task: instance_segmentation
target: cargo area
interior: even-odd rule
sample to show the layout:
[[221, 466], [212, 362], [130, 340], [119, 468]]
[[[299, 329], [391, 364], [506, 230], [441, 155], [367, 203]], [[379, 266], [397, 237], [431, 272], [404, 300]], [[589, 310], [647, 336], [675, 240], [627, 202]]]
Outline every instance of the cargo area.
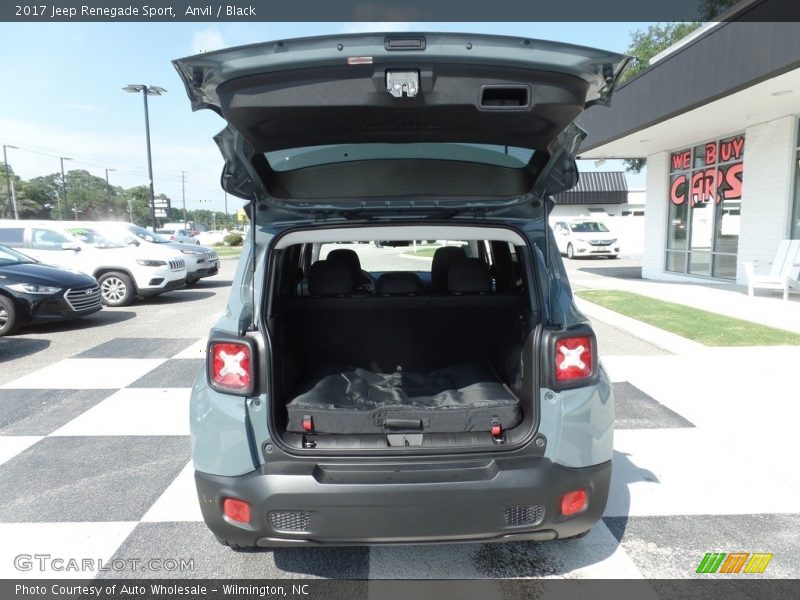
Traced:
[[292, 273], [275, 302], [271, 321], [272, 345], [273, 422], [288, 442], [303, 447], [378, 447], [439, 445], [446, 437], [452, 445], [496, 444], [507, 431], [532, 423], [532, 368], [530, 336], [536, 321], [518, 261], [513, 263], [508, 243], [481, 242], [437, 251], [428, 271], [364, 272], [355, 251], [337, 247], [321, 260], [310, 247], [289, 249], [281, 258], [291, 263], [311, 254], [306, 266], [283, 268], [283, 273]]

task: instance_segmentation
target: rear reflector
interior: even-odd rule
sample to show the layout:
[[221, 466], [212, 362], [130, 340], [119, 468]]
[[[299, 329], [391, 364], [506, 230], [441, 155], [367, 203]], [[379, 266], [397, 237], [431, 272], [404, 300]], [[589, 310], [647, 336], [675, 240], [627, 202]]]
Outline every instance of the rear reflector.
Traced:
[[304, 432], [312, 432], [314, 428], [313, 423], [313, 418], [309, 415], [303, 415], [302, 425]]
[[211, 342], [210, 347], [210, 382], [212, 386], [222, 391], [246, 393], [252, 389], [253, 380], [252, 373], [252, 360], [250, 346], [246, 344], [233, 342]]
[[591, 337], [586, 336], [562, 338], [555, 341], [555, 354], [554, 361], [556, 382], [566, 382], [587, 378], [592, 375], [593, 362]]
[[588, 504], [588, 495], [585, 489], [578, 489], [564, 494], [561, 501], [561, 511], [564, 516], [572, 515], [581, 512], [587, 508]]
[[229, 498], [225, 498], [223, 505], [223, 514], [233, 521], [244, 523], [250, 523], [250, 507], [248, 503], [239, 499]]

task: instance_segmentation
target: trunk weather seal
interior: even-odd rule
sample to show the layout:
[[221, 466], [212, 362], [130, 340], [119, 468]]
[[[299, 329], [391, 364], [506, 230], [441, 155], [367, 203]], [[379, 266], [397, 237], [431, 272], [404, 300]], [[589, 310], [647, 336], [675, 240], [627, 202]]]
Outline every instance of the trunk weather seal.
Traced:
[[[275, 426], [273, 398], [278, 397], [274, 379], [271, 375], [274, 352], [272, 345], [272, 334], [267, 327], [267, 323], [274, 318], [275, 258], [274, 248], [283, 236], [300, 231], [334, 229], [353, 229], [365, 227], [365, 223], [333, 223], [329, 225], [315, 225], [309, 223], [299, 226], [289, 227], [281, 231], [271, 239], [266, 250], [266, 259], [269, 275], [265, 282], [266, 290], [262, 297], [263, 320], [262, 325], [269, 349], [269, 364], [260, 368], [269, 368], [268, 385], [267, 396], [268, 400], [267, 427], [270, 439], [287, 455], [302, 457], [366, 457], [383, 459], [404, 456], [460, 456], [466, 454], [474, 455], [485, 453], [490, 456], [498, 452], [516, 452], [531, 446], [534, 439], [541, 439], [538, 432], [541, 415], [539, 400], [541, 386], [539, 360], [540, 348], [533, 349], [537, 356], [532, 360], [533, 386], [531, 393], [530, 404], [533, 412], [529, 429], [520, 441], [510, 444], [473, 447], [467, 446], [431, 448], [413, 447], [397, 447], [337, 450], [293, 447], [286, 443]], [[515, 232], [522, 238], [526, 251], [529, 267], [528, 278], [535, 275], [534, 253], [533, 244], [524, 229], [505, 223], [496, 222], [452, 223], [432, 222], [425, 225], [448, 227], [461, 226], [489, 229], [503, 228]], [[528, 285], [527, 297], [529, 304], [528, 309], [533, 314], [531, 303], [541, 300], [542, 294], [535, 276], [533, 279], [535, 291]], [[538, 346], [541, 338], [536, 333], [542, 325], [542, 313], [540, 307], [536, 312], [539, 318], [530, 335], [533, 344]], [[533, 448], [544, 456], [544, 446]], [[385, 223], [386, 227], [395, 227], [398, 223]], [[378, 225], [370, 222], [369, 227]]]

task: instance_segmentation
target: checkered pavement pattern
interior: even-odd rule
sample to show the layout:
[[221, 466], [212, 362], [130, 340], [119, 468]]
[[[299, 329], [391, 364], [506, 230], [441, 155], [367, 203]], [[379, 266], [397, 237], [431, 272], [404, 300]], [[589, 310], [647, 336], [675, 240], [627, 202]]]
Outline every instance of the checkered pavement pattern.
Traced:
[[[585, 538], [541, 544], [465, 544], [292, 549], [258, 552], [235, 552], [218, 544], [203, 523], [195, 495], [188, 426], [188, 406], [191, 383], [204, 364], [205, 339], [126, 338], [113, 340], [0, 386], [0, 577], [190, 577], [291, 578], [297, 577], [380, 578], [584, 577], [589, 578], [691, 577], [705, 551], [775, 551], [766, 576], [798, 578], [800, 492], [795, 482], [767, 469], [736, 447], [735, 437], [719, 436], [705, 413], [697, 412], [673, 376], [683, 358], [656, 351], [650, 356], [608, 356], [604, 361], [614, 383], [617, 415], [612, 490], [605, 516]], [[19, 572], [12, 559], [22, 553], [104, 561], [159, 558], [193, 559], [193, 571]]]

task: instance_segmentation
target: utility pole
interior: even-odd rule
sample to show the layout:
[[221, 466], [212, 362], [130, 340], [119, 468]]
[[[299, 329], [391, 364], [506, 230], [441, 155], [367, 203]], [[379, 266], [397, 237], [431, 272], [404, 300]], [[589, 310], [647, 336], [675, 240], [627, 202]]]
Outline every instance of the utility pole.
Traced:
[[229, 225], [228, 218], [228, 205], [227, 200], [228, 202], [227, 195], [227, 191], [223, 190], [224, 191], [225, 211], [225, 225], [226, 229]]
[[5, 169], [6, 181], [9, 198], [13, 206], [14, 218], [18, 220], [18, 211], [14, 191], [12, 186], [9, 168], [7, 158], [7, 148], [18, 149], [16, 146], [8, 145], [3, 145], [3, 154]]
[[17, 221], [19, 218], [16, 199], [15, 192], [14, 182], [12, 180], [11, 182], [11, 198], [13, 205], [14, 217]]
[[107, 198], [110, 206], [110, 204], [112, 199], [111, 196], [111, 187], [109, 181], [109, 174], [108, 176], [109, 171], [115, 171], [115, 169], [111, 168], [106, 168], [105, 170], [105, 174], [107, 186]]
[[183, 216], [184, 226], [186, 225], [187, 219], [186, 203], [185, 192], [185, 171], [181, 171], [182, 177], [182, 192], [183, 212]]
[[[65, 209], [68, 208], [67, 199], [67, 190], [65, 174], [64, 167], [64, 160], [72, 160], [71, 158], [63, 157], [59, 157], [60, 159], [62, 179], [61, 181], [62, 185], [62, 192], [64, 204]], [[63, 220], [63, 216], [60, 204], [59, 205], [59, 220]], [[77, 218], [77, 212], [76, 214], [76, 220]]]

